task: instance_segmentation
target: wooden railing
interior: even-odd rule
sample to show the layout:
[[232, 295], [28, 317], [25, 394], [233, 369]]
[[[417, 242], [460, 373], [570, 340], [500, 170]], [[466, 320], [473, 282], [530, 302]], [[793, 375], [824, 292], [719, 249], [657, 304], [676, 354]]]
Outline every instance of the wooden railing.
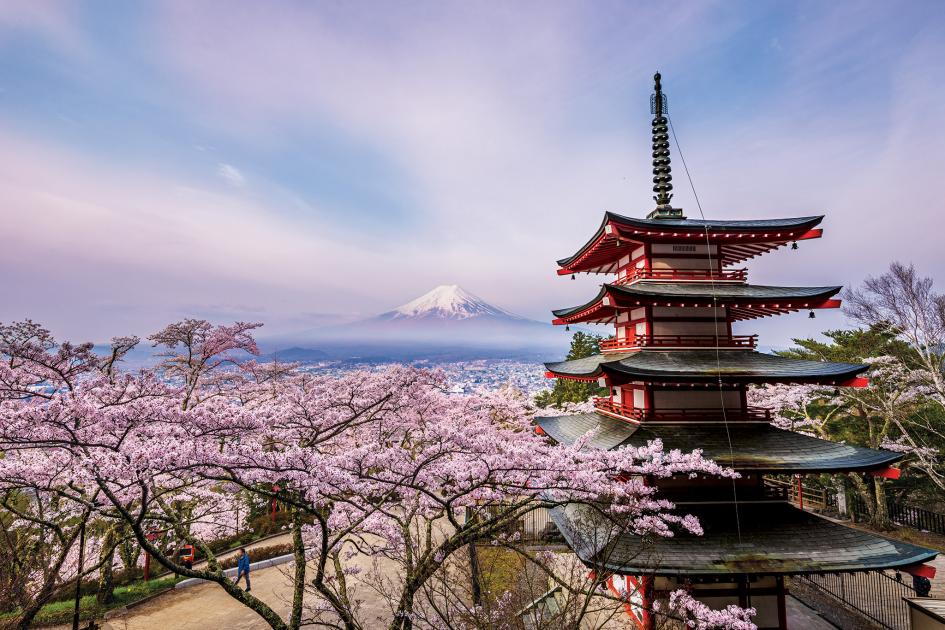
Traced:
[[709, 408], [663, 409], [651, 410], [635, 408], [631, 406], [622, 404], [607, 397], [594, 398], [594, 408], [605, 413], [636, 421], [661, 421], [665, 422], [698, 421], [771, 421], [771, 415], [770, 410], [756, 407], [729, 409]]
[[599, 343], [600, 351], [607, 353], [629, 351], [641, 348], [682, 348], [686, 347], [709, 348], [733, 348], [754, 349], [757, 344], [757, 335], [743, 335], [721, 336], [717, 337], [713, 335], [635, 335], [627, 338], [614, 338], [603, 340]]
[[764, 481], [765, 486], [772, 489], [778, 489], [784, 493], [785, 500], [799, 505], [799, 507], [818, 510], [825, 510], [835, 504], [835, 500], [826, 489], [808, 484], [804, 485], [802, 477], [789, 478], [784, 476], [777, 478], [765, 476]]
[[721, 271], [702, 269], [654, 269], [636, 268], [628, 271], [626, 276], [616, 278], [616, 284], [628, 284], [640, 280], [678, 281], [721, 282], [745, 282], [747, 278], [747, 269], [741, 269]]

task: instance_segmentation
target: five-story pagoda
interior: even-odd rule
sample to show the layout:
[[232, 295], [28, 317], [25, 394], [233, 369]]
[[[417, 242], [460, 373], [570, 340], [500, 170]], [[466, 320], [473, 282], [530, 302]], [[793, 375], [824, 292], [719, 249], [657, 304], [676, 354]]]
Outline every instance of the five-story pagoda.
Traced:
[[547, 376], [598, 383], [608, 394], [595, 400], [595, 413], [537, 419], [539, 430], [558, 442], [570, 443], [594, 429], [588, 448], [611, 449], [661, 439], [666, 449], [703, 450], [705, 456], [740, 472], [739, 479], [673, 479], [656, 482], [664, 496], [676, 502], [678, 512], [698, 515], [705, 533], [699, 537], [684, 534], [646, 542], [630, 532], [589, 542], [576, 527], [585, 508], [574, 506], [553, 511], [553, 518], [573, 551], [591, 568], [610, 574], [610, 585], [638, 591], [627, 611], [641, 628], [653, 628], [652, 602], [681, 587], [713, 607], [735, 604], [757, 608], [756, 623], [763, 628], [787, 628], [784, 576], [811, 573], [838, 573], [893, 568], [928, 576], [936, 552], [846, 527], [797, 508], [766, 488], [762, 476], [831, 473], [889, 475], [900, 454], [836, 443], [773, 427], [768, 411], [748, 406], [747, 388], [758, 383], [817, 384], [834, 387], [865, 387], [867, 366], [793, 359], [756, 352], [757, 335], [735, 334], [733, 324], [771, 315], [839, 307], [839, 286], [801, 287], [751, 285], [741, 263], [763, 253], [822, 235], [821, 216], [781, 219], [718, 221], [685, 218], [682, 209], [671, 207], [672, 183], [666, 102], [657, 73], [655, 93], [651, 98], [655, 208], [644, 220], [608, 213], [592, 238], [573, 255], [559, 261], [559, 274], [593, 273], [614, 275], [588, 303], [554, 311], [555, 324], [614, 324], [615, 336], [600, 343], [600, 355], [546, 365]]

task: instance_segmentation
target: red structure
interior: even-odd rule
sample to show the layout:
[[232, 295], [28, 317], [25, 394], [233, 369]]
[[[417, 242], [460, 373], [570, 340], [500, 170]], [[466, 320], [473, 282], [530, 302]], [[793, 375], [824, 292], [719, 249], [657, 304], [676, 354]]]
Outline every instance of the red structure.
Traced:
[[787, 628], [784, 576], [811, 573], [833, 573], [895, 568], [915, 574], [929, 571], [922, 564], [936, 557], [933, 551], [845, 527], [798, 508], [764, 482], [764, 476], [851, 472], [890, 477], [900, 454], [834, 443], [773, 427], [768, 411], [747, 405], [747, 388], [764, 383], [800, 383], [847, 387], [867, 387], [863, 365], [798, 360], [756, 352], [757, 335], [735, 328], [759, 317], [839, 307], [839, 286], [804, 287], [752, 285], [743, 263], [753, 257], [820, 236], [822, 216], [742, 221], [690, 219], [670, 204], [672, 186], [665, 100], [658, 73], [652, 103], [655, 208], [645, 220], [607, 213], [595, 234], [573, 255], [558, 262], [560, 275], [591, 273], [612, 276], [593, 298], [581, 305], [554, 311], [554, 324], [604, 324], [613, 326], [613, 336], [601, 343], [599, 355], [546, 365], [548, 377], [598, 383], [607, 393], [595, 400], [595, 413], [537, 419], [540, 432], [557, 441], [569, 444], [594, 429], [588, 448], [612, 449], [661, 439], [666, 449], [697, 450], [742, 474], [737, 481], [710, 478], [657, 480], [661, 493], [676, 503], [679, 513], [698, 515], [705, 531], [701, 538], [687, 535], [647, 541], [627, 531], [593, 542], [576, 523], [588, 521], [585, 506], [554, 509], [552, 516], [569, 545], [592, 570], [609, 574], [612, 589], [632, 592], [627, 611], [640, 628], [653, 628], [652, 602], [681, 587], [715, 608], [731, 604], [756, 607], [760, 628]]

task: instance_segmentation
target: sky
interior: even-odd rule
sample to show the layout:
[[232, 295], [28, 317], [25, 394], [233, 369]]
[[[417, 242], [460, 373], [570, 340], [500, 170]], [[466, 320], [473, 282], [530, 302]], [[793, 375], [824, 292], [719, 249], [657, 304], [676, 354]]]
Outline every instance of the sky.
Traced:
[[[271, 334], [291, 333], [386, 311], [441, 284], [457, 284], [488, 301], [527, 317], [548, 321], [551, 309], [585, 303], [605, 277], [557, 278], [555, 261], [574, 252], [596, 229], [605, 210], [641, 217], [651, 210], [649, 98], [654, 70], [661, 71], [671, 117], [706, 218], [772, 218], [826, 213], [824, 238], [751, 261], [751, 281], [758, 284], [855, 285], [900, 259], [945, 284], [942, 177], [945, 165], [945, 8], [942, 2], [430, 2], [73, 2], [0, 0], [0, 322], [33, 318], [64, 339], [101, 341], [120, 334], [147, 334], [183, 317], [262, 321]], [[801, 314], [750, 323], [771, 346], [847, 323], [839, 312], [821, 312], [814, 321]], [[700, 216], [674, 144], [674, 203], [692, 217]]]

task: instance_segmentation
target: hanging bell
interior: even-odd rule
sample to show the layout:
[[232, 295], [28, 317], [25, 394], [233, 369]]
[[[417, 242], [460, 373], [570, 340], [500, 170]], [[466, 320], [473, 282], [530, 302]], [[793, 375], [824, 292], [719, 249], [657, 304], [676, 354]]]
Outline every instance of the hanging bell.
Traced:
[[792, 244], [791, 249], [793, 250], [797, 250], [798, 248], [798, 244], [795, 240]]
[[571, 280], [575, 280], [575, 274], [571, 274]]
[[815, 314], [813, 310], [811, 310], [809, 314], [809, 319], [811, 319], [815, 318]]
[[566, 325], [565, 330], [567, 333], [570, 329], [569, 325]]

